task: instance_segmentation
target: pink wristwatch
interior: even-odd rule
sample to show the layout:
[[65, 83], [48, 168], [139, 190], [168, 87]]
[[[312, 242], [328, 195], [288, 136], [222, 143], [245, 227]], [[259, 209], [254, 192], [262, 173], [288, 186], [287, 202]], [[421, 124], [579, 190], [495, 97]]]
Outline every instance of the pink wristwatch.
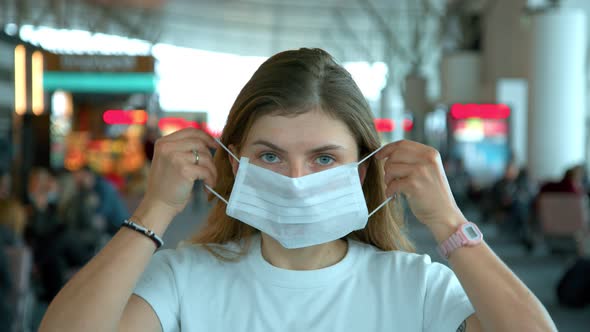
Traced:
[[483, 240], [483, 235], [479, 229], [475, 224], [471, 222], [467, 222], [459, 226], [458, 230], [453, 234], [446, 240], [439, 245], [437, 249], [440, 255], [446, 259], [448, 259], [452, 252], [458, 248], [468, 246], [466, 247], [471, 247], [480, 244]]

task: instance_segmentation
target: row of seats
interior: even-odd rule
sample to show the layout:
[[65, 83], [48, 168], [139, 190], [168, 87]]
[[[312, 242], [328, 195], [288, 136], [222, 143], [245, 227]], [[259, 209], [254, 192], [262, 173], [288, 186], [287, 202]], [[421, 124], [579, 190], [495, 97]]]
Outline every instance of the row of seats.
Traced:
[[541, 231], [544, 237], [549, 240], [553, 238], [571, 238], [576, 241], [578, 253], [581, 255], [587, 254], [590, 249], [587, 244], [590, 237], [590, 211], [589, 213], [590, 206], [587, 196], [567, 193], [542, 193], [539, 198], [538, 203], [538, 215]]

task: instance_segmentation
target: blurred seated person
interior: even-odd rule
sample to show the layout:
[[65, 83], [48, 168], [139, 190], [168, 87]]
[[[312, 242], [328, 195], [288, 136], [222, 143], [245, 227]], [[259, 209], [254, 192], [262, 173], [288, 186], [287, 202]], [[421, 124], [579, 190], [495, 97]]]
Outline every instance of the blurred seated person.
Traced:
[[94, 197], [97, 201], [96, 213], [105, 219], [109, 233], [113, 234], [118, 230], [124, 219], [129, 218], [129, 213], [120, 194], [112, 184], [104, 178], [93, 172], [88, 166], [74, 172], [73, 175], [80, 191], [80, 195]]
[[[587, 193], [584, 187], [584, 167], [581, 165], [576, 165], [566, 170], [561, 180], [557, 182], [547, 182], [540, 187], [538, 194], [535, 199], [533, 213], [537, 213], [539, 209], [539, 199], [543, 193], [560, 193], [569, 194], [577, 196], [585, 196]], [[534, 217], [535, 222], [539, 217]]]
[[540, 189], [539, 194], [546, 192], [573, 193], [583, 195], [587, 193], [584, 184], [584, 180], [585, 174], [583, 165], [577, 165], [567, 170], [562, 178], [560, 182], [549, 182], [542, 185]]

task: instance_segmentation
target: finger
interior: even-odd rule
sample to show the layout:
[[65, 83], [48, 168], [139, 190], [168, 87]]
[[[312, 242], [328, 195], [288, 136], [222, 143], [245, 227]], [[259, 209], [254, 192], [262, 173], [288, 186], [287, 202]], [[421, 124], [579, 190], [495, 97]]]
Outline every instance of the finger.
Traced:
[[407, 176], [407, 177], [395, 179], [388, 183], [386, 189], [386, 193], [387, 197], [391, 197], [397, 194], [403, 193], [406, 197], [410, 198], [414, 192], [416, 185], [415, 179], [411, 176]]
[[416, 170], [416, 165], [412, 164], [398, 163], [387, 162], [384, 166], [385, 173], [384, 178], [385, 183], [388, 183], [395, 179], [404, 178], [410, 176]]
[[[217, 177], [217, 171], [214, 164], [213, 160], [210, 154], [206, 155], [200, 155], [198, 163], [195, 163], [195, 157], [193, 152], [176, 152], [171, 155], [171, 159], [174, 164], [181, 168], [182, 168], [186, 165], [193, 165], [203, 167], [208, 169], [213, 176], [213, 181], [215, 181]], [[202, 177], [201, 180], [205, 180]]]
[[201, 130], [195, 128], [189, 127], [190, 128], [185, 128], [171, 133], [161, 138], [166, 139], [176, 140], [185, 138], [197, 135], [197, 132]]
[[379, 159], [385, 159], [387, 158], [396, 152], [401, 150], [418, 152], [422, 151], [426, 149], [431, 149], [431, 147], [424, 145], [420, 143], [408, 140], [401, 140], [388, 144], [384, 147], [378, 152], [374, 155]]
[[169, 155], [175, 152], [186, 152], [196, 150], [198, 151], [200, 155], [206, 155], [212, 157], [209, 147], [205, 144], [202, 140], [193, 138], [189, 138], [176, 141], [161, 141], [156, 143], [156, 152], [159, 154]]
[[191, 181], [195, 181], [202, 180], [206, 184], [212, 187], [215, 185], [216, 180], [216, 176], [210, 168], [198, 165], [190, 164], [185, 164], [180, 171], [182, 176]]
[[432, 163], [436, 163], [440, 160], [440, 155], [436, 149], [422, 144], [410, 141], [401, 141], [393, 143], [393, 146], [387, 146], [377, 153], [377, 158], [382, 159], [387, 159], [388, 162], [413, 164]]
[[380, 159], [384, 159], [386, 158], [402, 145], [405, 144], [406, 140], [402, 140], [394, 142], [388, 144], [379, 150], [375, 155], [376, 158]]
[[158, 140], [169, 141], [179, 141], [187, 139], [199, 139], [203, 140], [208, 147], [215, 149], [219, 147], [218, 143], [211, 136], [205, 132], [201, 130], [194, 128], [186, 128], [168, 135]]

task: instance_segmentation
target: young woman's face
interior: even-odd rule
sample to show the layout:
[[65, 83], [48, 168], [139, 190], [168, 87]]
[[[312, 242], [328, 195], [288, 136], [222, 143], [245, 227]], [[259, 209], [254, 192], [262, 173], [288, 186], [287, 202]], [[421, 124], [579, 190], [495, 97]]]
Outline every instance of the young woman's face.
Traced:
[[[314, 110], [294, 117], [271, 115], [262, 116], [255, 121], [240, 152], [240, 156], [248, 157], [252, 163], [289, 177], [299, 177], [349, 163], [358, 161], [358, 147], [352, 134], [344, 122], [334, 118], [319, 110]], [[237, 170], [237, 163], [233, 161], [234, 174]], [[364, 177], [364, 167], [361, 171], [361, 178]]]

